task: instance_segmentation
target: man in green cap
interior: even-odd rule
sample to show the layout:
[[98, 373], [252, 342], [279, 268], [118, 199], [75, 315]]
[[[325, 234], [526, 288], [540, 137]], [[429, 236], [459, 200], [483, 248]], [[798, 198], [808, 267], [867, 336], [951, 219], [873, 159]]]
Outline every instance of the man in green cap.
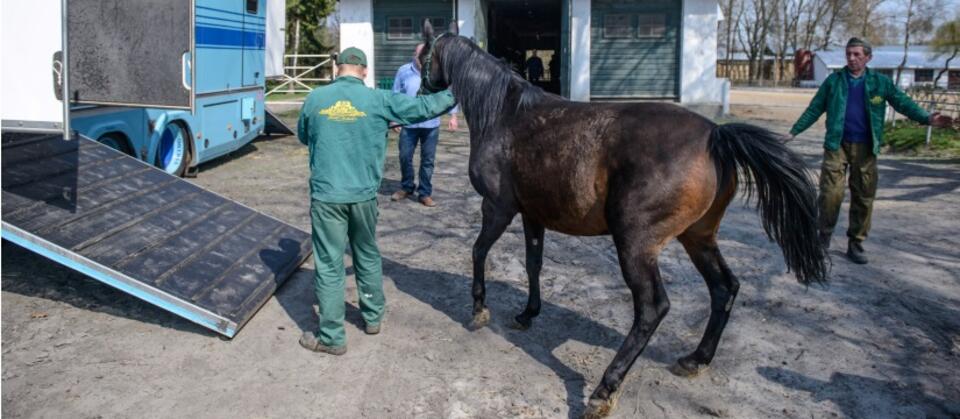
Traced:
[[365, 86], [367, 60], [363, 51], [350, 47], [337, 56], [338, 77], [329, 85], [316, 89], [307, 96], [299, 116], [298, 133], [300, 141], [309, 147], [312, 236], [315, 266], [315, 290], [319, 306], [319, 328], [317, 333], [306, 331], [300, 339], [301, 346], [313, 351], [339, 355], [346, 353], [346, 342], [343, 324], [345, 311], [344, 291], [345, 271], [343, 258], [346, 242], [350, 242], [361, 310], [367, 335], [379, 333], [385, 305], [382, 283], [381, 257], [376, 241], [375, 233], [378, 214], [376, 195], [382, 178], [388, 123], [406, 125], [431, 119], [451, 109], [455, 103], [452, 93], [445, 91], [428, 96], [412, 97], [384, 90], [374, 90]]
[[838, 218], [844, 196], [845, 173], [849, 171], [849, 184], [851, 195], [849, 218], [847, 257], [856, 263], [865, 265], [868, 261], [861, 243], [866, 239], [871, 224], [872, 207], [878, 180], [877, 159], [883, 140], [883, 129], [887, 102], [897, 111], [920, 123], [941, 127], [950, 126], [952, 119], [937, 113], [929, 114], [916, 104], [887, 77], [867, 67], [872, 57], [872, 49], [868, 42], [852, 37], [846, 45], [847, 66], [826, 78], [808, 107], [789, 132], [794, 137], [816, 122], [823, 113], [827, 114], [824, 158], [821, 169], [818, 200], [821, 243], [827, 248]]

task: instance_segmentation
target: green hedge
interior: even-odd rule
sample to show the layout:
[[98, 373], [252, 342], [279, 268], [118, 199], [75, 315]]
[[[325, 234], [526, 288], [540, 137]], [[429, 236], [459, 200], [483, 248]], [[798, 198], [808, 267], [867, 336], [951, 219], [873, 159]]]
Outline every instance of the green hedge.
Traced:
[[947, 154], [960, 157], [960, 130], [952, 128], [933, 128], [929, 150], [925, 146], [927, 126], [922, 126], [914, 122], [898, 122], [895, 128], [890, 123], [886, 124], [884, 131], [884, 141], [889, 150], [895, 152], [917, 152], [921, 153], [928, 151], [938, 154]]

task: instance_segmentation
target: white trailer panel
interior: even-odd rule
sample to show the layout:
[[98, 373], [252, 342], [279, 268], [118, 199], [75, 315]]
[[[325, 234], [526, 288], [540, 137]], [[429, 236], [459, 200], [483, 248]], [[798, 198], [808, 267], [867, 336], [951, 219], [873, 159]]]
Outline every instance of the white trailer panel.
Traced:
[[0, 96], [2, 100], [2, 110], [0, 116], [5, 127], [60, 129], [63, 119], [63, 108], [55, 93], [53, 62], [54, 53], [61, 50], [61, 0], [41, 0], [27, 1], [2, 1], [2, 24], [0, 28], [0, 43], [3, 56], [0, 80]]

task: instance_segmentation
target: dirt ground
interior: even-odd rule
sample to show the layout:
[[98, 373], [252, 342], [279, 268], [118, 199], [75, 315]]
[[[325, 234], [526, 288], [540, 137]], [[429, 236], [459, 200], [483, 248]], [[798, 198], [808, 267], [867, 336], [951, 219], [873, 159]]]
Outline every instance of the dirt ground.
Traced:
[[[411, 200], [395, 203], [388, 196], [400, 185], [395, 140], [391, 140], [380, 200], [379, 240], [382, 248], [388, 309], [381, 335], [364, 336], [352, 276], [348, 277], [348, 353], [340, 358], [310, 353], [296, 345], [302, 330], [315, 328], [312, 264], [304, 265], [231, 342], [212, 333], [6, 242], [2, 246], [2, 409], [6, 417], [239, 417], [408, 418], [577, 417], [632, 322], [630, 296], [621, 278], [612, 243], [608, 237], [580, 238], [547, 232], [542, 282], [544, 309], [529, 332], [506, 327], [526, 301], [522, 227], [518, 218], [494, 247], [488, 262], [488, 301], [494, 318], [489, 327], [470, 332], [470, 248], [480, 228], [479, 198], [467, 181], [467, 132], [442, 133], [434, 179], [437, 208], [428, 209]], [[822, 418], [826, 417], [885, 418], [960, 417], [960, 193], [960, 162], [883, 156], [871, 238], [865, 243], [871, 264], [852, 265], [841, 254], [846, 244], [842, 226], [834, 236], [829, 287], [802, 287], [787, 273], [778, 248], [765, 237], [752, 206], [732, 204], [721, 228], [721, 249], [743, 285], [712, 368], [694, 379], [674, 377], [666, 368], [697, 345], [709, 315], [709, 298], [702, 280], [677, 242], [667, 246], [659, 261], [673, 307], [625, 382], [616, 417]], [[292, 137], [258, 140], [231, 157], [203, 167], [194, 182], [307, 229], [309, 225], [306, 150]], [[734, 119], [748, 120], [784, 132], [791, 117], [775, 114], [766, 106], [733, 104]], [[822, 128], [813, 127], [792, 145], [815, 168], [819, 161]]]

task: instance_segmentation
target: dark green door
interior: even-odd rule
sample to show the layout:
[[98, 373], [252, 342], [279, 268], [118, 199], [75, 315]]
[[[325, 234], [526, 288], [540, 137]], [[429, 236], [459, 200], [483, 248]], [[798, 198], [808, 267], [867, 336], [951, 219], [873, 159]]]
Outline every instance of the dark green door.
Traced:
[[452, 0], [374, 0], [373, 5], [374, 18], [373, 27], [374, 33], [375, 75], [378, 88], [392, 88], [393, 79], [399, 67], [411, 61], [415, 46], [421, 42], [421, 27], [423, 20], [429, 18], [438, 34], [446, 30], [454, 15], [454, 5]]
[[676, 99], [679, 95], [679, 46], [681, 7], [681, 0], [594, 0], [592, 4], [591, 29], [591, 67], [590, 74], [591, 97], [598, 99], [665, 98]]

